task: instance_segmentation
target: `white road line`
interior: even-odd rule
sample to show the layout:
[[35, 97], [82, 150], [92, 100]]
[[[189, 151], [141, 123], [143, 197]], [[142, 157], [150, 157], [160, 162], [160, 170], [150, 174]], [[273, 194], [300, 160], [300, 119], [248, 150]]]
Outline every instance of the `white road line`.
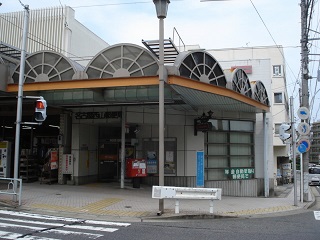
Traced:
[[100, 237], [104, 236], [100, 234], [95, 234], [91, 233], [81, 232], [69, 231], [53, 229], [49, 229], [38, 227], [23, 225], [14, 224], [4, 223], [0, 222], [0, 226], [5, 228], [8, 227], [19, 228], [30, 229], [36, 231], [40, 231], [43, 233], [47, 233], [52, 232], [61, 234], [66, 235], [71, 235], [69, 234], [76, 235], [83, 235], [91, 239], [95, 239], [99, 237]]
[[63, 227], [64, 225], [65, 224], [55, 223], [49, 223], [45, 222], [33, 221], [26, 220], [16, 219], [3, 218], [0, 220], [3, 220], [13, 222], [25, 223], [34, 224], [44, 225], [48, 226], [52, 226]]
[[22, 234], [15, 233], [3, 231], [0, 231], [0, 238], [3, 239], [17, 239], [17, 238], [22, 236]]
[[21, 237], [24, 235], [20, 234], [11, 232], [0, 231], [0, 238], [3, 239], [10, 239], [14, 240], [20, 238], [18, 239], [27, 240], [59, 240], [54, 238], [49, 238], [33, 236], [29, 236]]
[[57, 220], [69, 222], [84, 221], [83, 219], [69, 218], [60, 217], [54, 216], [45, 215], [35, 214], [20, 212], [8, 211], [4, 210], [0, 210], [0, 214], [6, 214], [11, 216], [15, 216], [24, 217], [40, 219], [53, 220]]
[[320, 220], [320, 211], [314, 211], [314, 216], [316, 220]]
[[110, 232], [114, 232], [118, 230], [117, 228], [112, 228], [98, 227], [79, 225], [68, 225], [57, 223], [49, 223], [36, 221], [32, 221], [17, 219], [2, 218], [1, 220], [3, 220], [13, 222], [29, 224], [34, 224], [50, 226], [60, 227], [71, 228], [87, 230], [99, 231]]
[[50, 230], [46, 230], [45, 233], [53, 233], [65, 235], [71, 235], [69, 234], [77, 235], [86, 236], [87, 238], [94, 239], [101, 237], [105, 236], [104, 235], [98, 234], [87, 233], [81, 232], [68, 231], [62, 230], [52, 229], [48, 229]]
[[111, 228], [97, 227], [89, 226], [73, 225], [67, 225], [63, 227], [68, 228], [77, 229], [88, 230], [97, 231], [110, 232], [114, 232], [118, 230], [117, 228]]
[[45, 215], [35, 214], [20, 212], [8, 211], [4, 210], [0, 210], [0, 214], [5, 214], [13, 216], [17, 216], [22, 217], [39, 219], [52, 220], [58, 221], [75, 222], [84, 222], [89, 224], [100, 225], [106, 225], [113, 226], [126, 227], [132, 225], [129, 223], [112, 222], [104, 221], [88, 220], [73, 218], [68, 218], [60, 217]]
[[126, 227], [131, 225], [130, 223], [126, 223], [114, 222], [102, 221], [90, 220], [86, 220], [85, 222], [90, 224], [101, 225], [117, 226], [122, 227]]
[[33, 230], [40, 231], [47, 229], [45, 228], [44, 228], [32, 226], [23, 225], [13, 224], [0, 222], [0, 226], [5, 228], [8, 227], [24, 228]]

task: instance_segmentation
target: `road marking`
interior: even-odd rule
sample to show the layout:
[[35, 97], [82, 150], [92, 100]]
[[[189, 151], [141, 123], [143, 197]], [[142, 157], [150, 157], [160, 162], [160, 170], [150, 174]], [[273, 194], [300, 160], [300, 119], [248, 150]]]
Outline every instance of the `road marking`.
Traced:
[[[0, 226], [5, 228], [8, 227], [19, 228], [30, 229], [36, 231], [38, 231], [44, 233], [51, 233], [49, 232], [65, 235], [71, 235], [69, 234], [78, 235], [83, 235], [89, 238], [95, 239], [99, 237], [101, 237], [104, 235], [98, 234], [88, 233], [82, 232], [68, 231], [64, 230], [52, 229], [48, 229], [39, 227], [24, 225], [12, 224], [0, 222]], [[37, 238], [40, 239], [42, 238]], [[26, 239], [28, 239], [27, 237]]]
[[83, 219], [69, 218], [60, 217], [54, 216], [45, 215], [35, 214], [20, 212], [8, 211], [4, 210], [0, 210], [0, 214], [4, 214], [14, 216], [25, 217], [39, 219], [53, 220], [57, 220], [69, 222], [74, 222], [83, 221]]
[[33, 236], [27, 236], [23, 237], [23, 234], [14, 233], [12, 232], [0, 231], [0, 238], [3, 239], [10, 239], [15, 240], [13, 239], [30, 240], [58, 240], [54, 238], [49, 238]]
[[77, 235], [86, 236], [87, 238], [94, 239], [105, 236], [101, 234], [96, 234], [81, 232], [68, 231], [64, 230], [53, 229], [49, 229], [44, 232], [46, 233], [54, 233], [64, 235], [71, 235], [69, 234]]
[[94, 224], [99, 225], [99, 224], [103, 225], [116, 226], [122, 227], [126, 227], [132, 225], [129, 223], [124, 223], [116, 222], [102, 221], [90, 220], [86, 220], [85, 222], [90, 224]]
[[[9, 221], [14, 222], [30, 224], [34, 224], [59, 227], [71, 228], [87, 230], [99, 231], [110, 232], [114, 232], [118, 230], [117, 228], [110, 228], [100, 227], [86, 226], [72, 225], [68, 225], [57, 223], [49, 223], [45, 222], [33, 221], [17, 219], [2, 218], [1, 220]], [[92, 224], [100, 224], [107, 223], [111, 223], [113, 222], [94, 221], [90, 221], [92, 220], [88, 221]], [[127, 226], [127, 224], [123, 223], [114, 223], [114, 226], [119, 226], [124, 225], [122, 226]], [[93, 223], [93, 222], [97, 222], [98, 223]]]
[[46, 228], [32, 226], [24, 225], [12, 224], [8, 223], [0, 222], [0, 226], [3, 227], [11, 227], [24, 228], [38, 231], [42, 231], [46, 229]]
[[[64, 235], [80, 235], [84, 236], [89, 239], [94, 239], [105, 236], [101, 234], [89, 233], [91, 231], [102, 232], [109, 232], [111, 233], [120, 230], [116, 227], [127, 227], [131, 225], [130, 223], [112, 222], [107, 221], [91, 220], [87, 220], [75, 218], [58, 217], [49, 215], [44, 215], [29, 213], [0, 210], [0, 214], [9, 215], [11, 218], [2, 218], [0, 224], [0, 228], [12, 228], [16, 229], [19, 228], [28, 229], [36, 232], [43, 233], [52, 233]], [[54, 238], [44, 238], [32, 236], [26, 236], [21, 234], [2, 231], [0, 231], [0, 239], [16, 239], [35, 240], [39, 239], [50, 240]], [[89, 232], [82, 232], [72, 231], [72, 229], [77, 229], [87, 231]], [[68, 230], [61, 230], [55, 228], [64, 228]], [[47, 221], [61, 221], [59, 222], [45, 222]], [[39, 226], [31, 226], [33, 225], [41, 225]], [[18, 219], [19, 217], [25, 219]], [[106, 226], [113, 226], [111, 227], [104, 227]], [[12, 218], [13, 216], [17, 218]]]
[[314, 211], [314, 216], [316, 220], [320, 220], [320, 211]]
[[117, 228], [109, 228], [99, 227], [87, 226], [71, 225], [66, 225], [63, 227], [68, 228], [77, 229], [88, 230], [97, 231], [110, 232], [114, 232], [118, 230]]
[[66, 224], [54, 223], [50, 223], [44, 222], [34, 221], [26, 220], [16, 219], [2, 218], [1, 220], [9, 221], [13, 222], [26, 223], [37, 224], [42, 225], [53, 226], [62, 227]]
[[24, 217], [31, 218], [39, 219], [52, 220], [58, 221], [75, 222], [80, 222], [97, 225], [106, 225], [113, 226], [126, 227], [132, 225], [129, 223], [124, 223], [114, 222], [104, 221], [88, 220], [73, 218], [58, 217], [54, 216], [44, 215], [27, 213], [21, 212], [17, 212], [2, 210], [0, 210], [0, 214], [4, 214], [14, 216]]
[[0, 231], [0, 235], [1, 239], [17, 239], [17, 238], [22, 236], [22, 234], [12, 233], [13, 232]]

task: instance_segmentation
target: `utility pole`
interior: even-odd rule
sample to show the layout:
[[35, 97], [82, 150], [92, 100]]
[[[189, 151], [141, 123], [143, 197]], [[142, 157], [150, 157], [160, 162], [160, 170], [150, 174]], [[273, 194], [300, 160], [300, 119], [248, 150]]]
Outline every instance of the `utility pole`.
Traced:
[[291, 121], [291, 145], [293, 161], [293, 170], [294, 188], [294, 206], [298, 206], [297, 201], [297, 183], [296, 164], [296, 130], [294, 126], [295, 123], [294, 118], [294, 109], [293, 98], [291, 95], [290, 100], [290, 107], [291, 111], [290, 115]]
[[[301, 94], [300, 107], [305, 107], [309, 110], [309, 91], [308, 87], [309, 75], [308, 62], [309, 64], [308, 52], [309, 54], [308, 45], [308, 8], [307, 4], [308, 0], [301, 0]], [[306, 201], [310, 200], [308, 196], [309, 189], [308, 184], [308, 175], [309, 155], [308, 151], [303, 154], [303, 183], [300, 184], [303, 186], [303, 194]], [[309, 119], [304, 120], [309, 124]]]

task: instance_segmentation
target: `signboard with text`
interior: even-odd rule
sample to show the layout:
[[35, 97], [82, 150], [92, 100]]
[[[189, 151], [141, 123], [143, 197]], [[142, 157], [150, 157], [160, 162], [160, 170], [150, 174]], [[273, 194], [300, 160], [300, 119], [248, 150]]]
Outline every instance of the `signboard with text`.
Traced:
[[244, 179], [250, 179], [254, 177], [254, 168], [228, 168], [224, 170], [225, 175], [229, 175], [233, 180]]
[[197, 151], [196, 154], [197, 169], [196, 184], [197, 187], [204, 187], [204, 152], [202, 151]]

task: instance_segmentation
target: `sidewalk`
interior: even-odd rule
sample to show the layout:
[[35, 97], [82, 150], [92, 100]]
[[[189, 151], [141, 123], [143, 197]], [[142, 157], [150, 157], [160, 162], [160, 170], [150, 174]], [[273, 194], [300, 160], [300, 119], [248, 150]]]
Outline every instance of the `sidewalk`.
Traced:
[[[214, 214], [209, 214], [209, 200], [180, 200], [180, 214], [174, 214], [175, 200], [165, 199], [164, 203], [165, 211], [161, 216], [157, 216], [159, 205], [159, 199], [151, 199], [152, 187], [141, 185], [141, 189], [133, 188], [131, 183], [127, 183], [124, 189], [120, 189], [120, 183], [97, 183], [78, 186], [52, 184], [54, 185], [40, 184], [38, 181], [33, 183], [23, 183], [22, 206], [15, 208], [24, 211], [28, 211], [41, 213], [81, 218], [108, 219], [126, 221], [141, 221], [145, 219], [155, 218], [159, 219], [163, 218], [182, 217], [186, 218], [203, 217], [231, 217], [248, 216], [261, 214], [278, 213], [297, 210], [307, 208], [313, 202], [306, 202], [302, 203], [298, 200], [298, 206], [294, 206], [294, 198], [293, 185], [289, 184], [277, 187], [276, 191], [277, 197], [272, 197], [268, 198], [260, 197], [255, 198], [249, 197], [236, 197], [222, 196], [222, 201], [214, 201]], [[0, 208], [11, 203], [12, 196], [0, 195]]]

